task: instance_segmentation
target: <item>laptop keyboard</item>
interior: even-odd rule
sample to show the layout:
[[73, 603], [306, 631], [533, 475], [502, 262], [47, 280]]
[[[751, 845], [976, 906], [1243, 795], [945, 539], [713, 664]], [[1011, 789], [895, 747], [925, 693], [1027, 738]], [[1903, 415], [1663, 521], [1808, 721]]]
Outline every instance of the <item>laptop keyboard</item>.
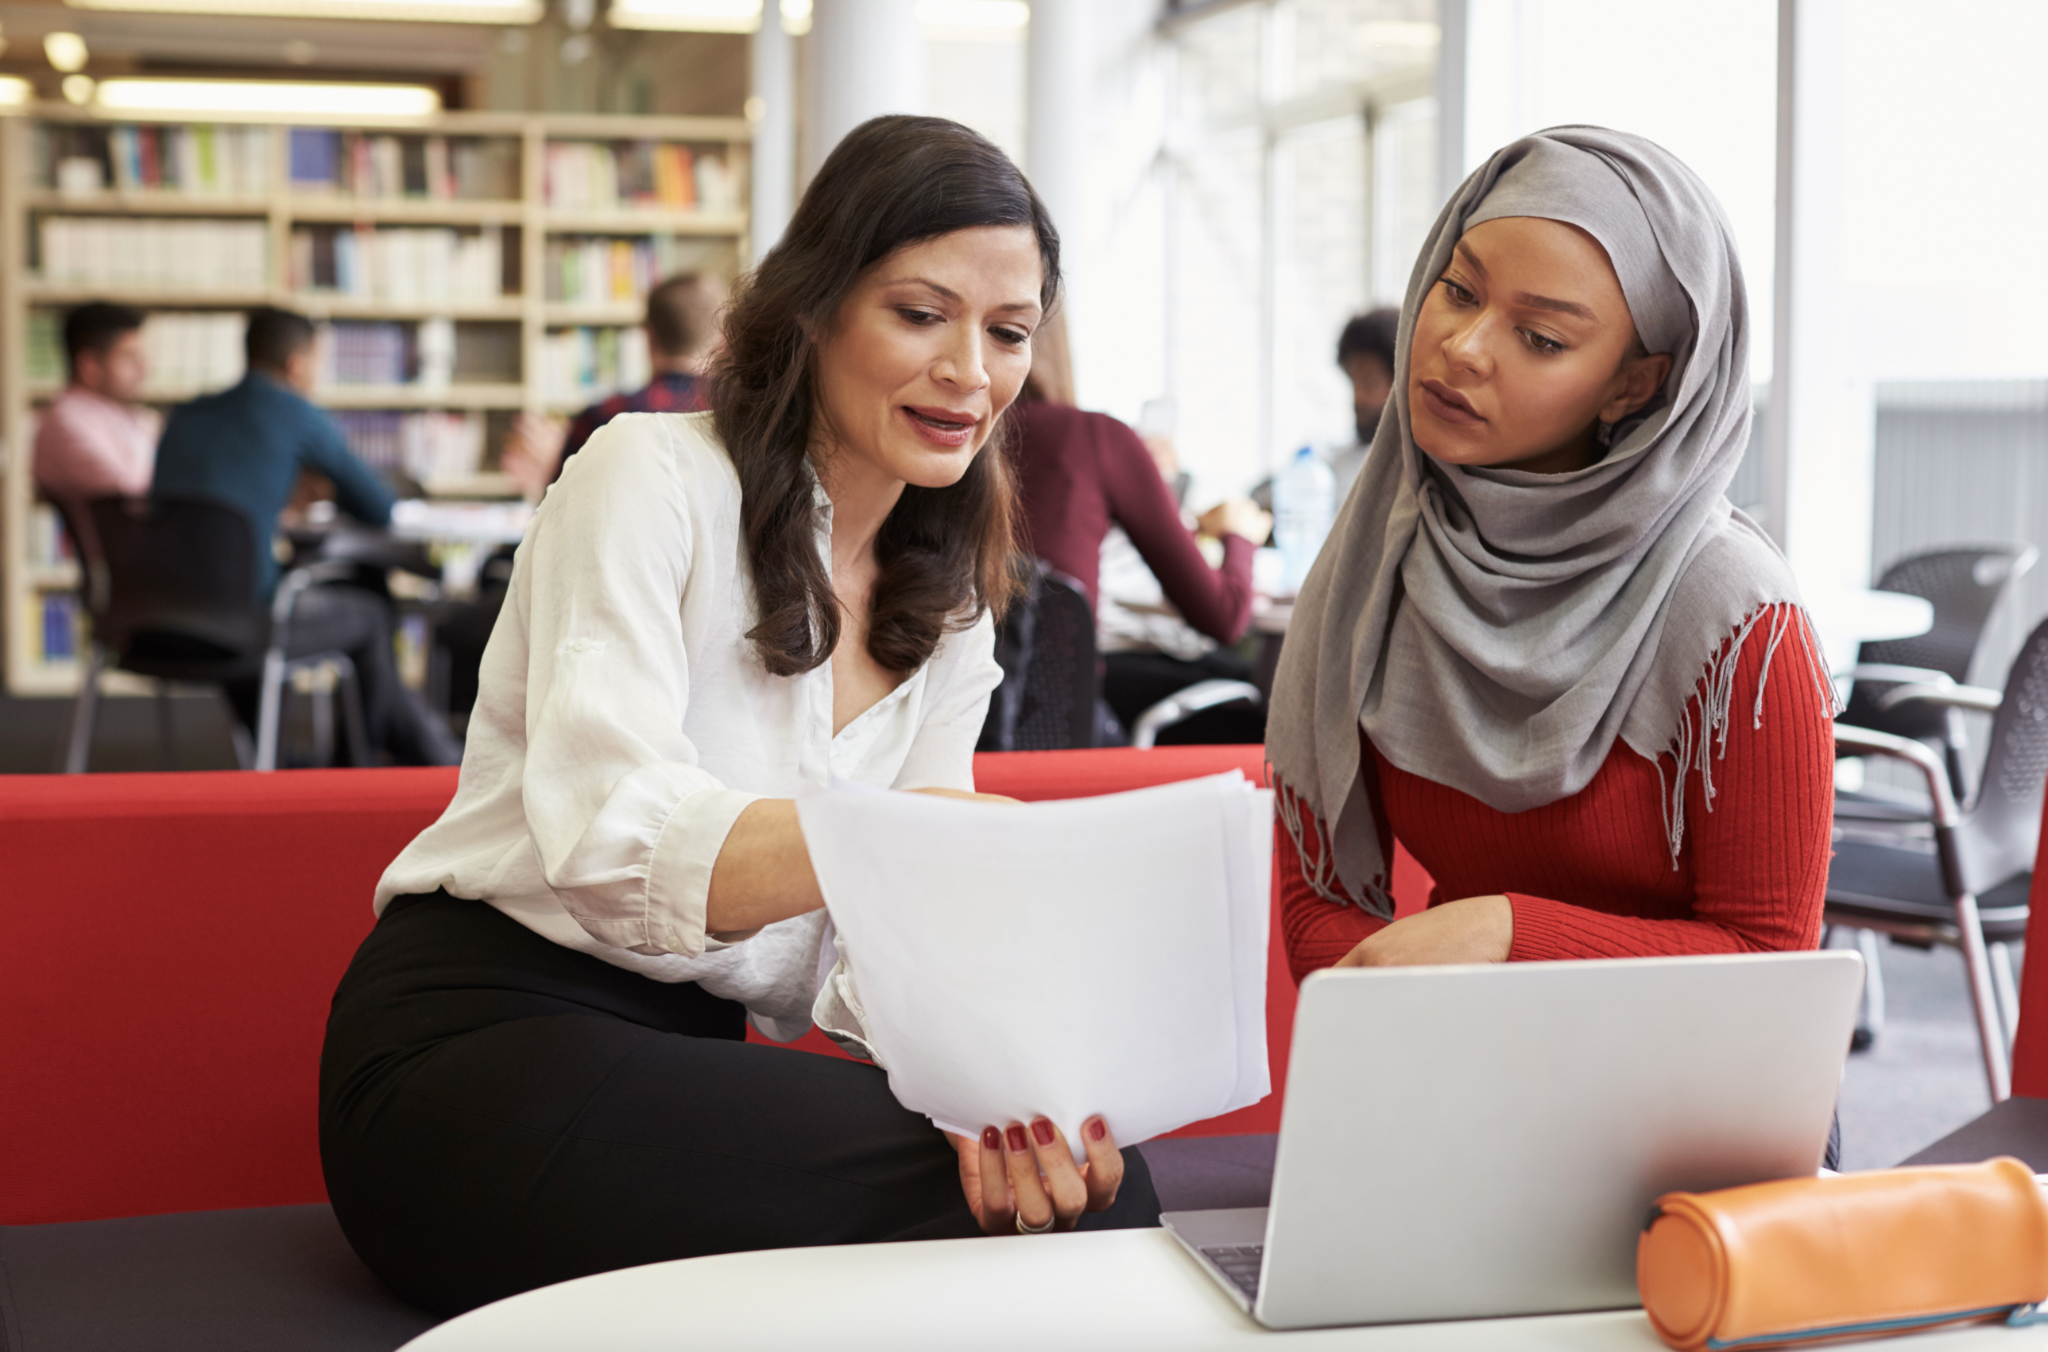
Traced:
[[1203, 1257], [1218, 1269], [1250, 1300], [1256, 1300], [1260, 1282], [1263, 1258], [1263, 1244], [1235, 1246], [1227, 1245], [1203, 1246], [1199, 1250]]

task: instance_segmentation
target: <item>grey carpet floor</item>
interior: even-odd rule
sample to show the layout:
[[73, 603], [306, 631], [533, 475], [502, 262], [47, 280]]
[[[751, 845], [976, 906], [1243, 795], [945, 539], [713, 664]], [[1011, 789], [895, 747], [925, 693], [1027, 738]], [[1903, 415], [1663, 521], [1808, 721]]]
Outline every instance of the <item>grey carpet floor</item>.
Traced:
[[1850, 1055], [1844, 1075], [1840, 1106], [1845, 1170], [1892, 1166], [1987, 1110], [1990, 1103], [1961, 957], [1950, 949], [1922, 951], [1892, 944], [1881, 951], [1888, 1007], [1886, 1024], [1871, 1050]]

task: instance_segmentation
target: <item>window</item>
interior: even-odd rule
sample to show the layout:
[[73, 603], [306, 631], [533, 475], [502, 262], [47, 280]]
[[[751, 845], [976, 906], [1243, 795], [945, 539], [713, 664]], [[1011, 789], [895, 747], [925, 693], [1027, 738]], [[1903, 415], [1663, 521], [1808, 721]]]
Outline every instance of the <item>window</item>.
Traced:
[[1438, 33], [1434, 0], [1266, 0], [1188, 16], [1168, 29], [1173, 65], [1165, 221], [1169, 291], [1166, 364], [1181, 459], [1215, 493], [1242, 491], [1299, 446], [1343, 443], [1352, 437], [1350, 387], [1334, 362], [1335, 340], [1348, 317], [1378, 304], [1399, 304], [1417, 251], [1437, 211], [1434, 79]]

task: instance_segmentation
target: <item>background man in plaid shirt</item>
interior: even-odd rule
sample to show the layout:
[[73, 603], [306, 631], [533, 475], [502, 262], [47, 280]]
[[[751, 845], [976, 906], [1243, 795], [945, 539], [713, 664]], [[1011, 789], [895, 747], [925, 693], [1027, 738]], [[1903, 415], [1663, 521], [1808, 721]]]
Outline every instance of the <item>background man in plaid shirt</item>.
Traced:
[[624, 412], [694, 412], [704, 407], [700, 378], [717, 338], [718, 313], [728, 297], [724, 285], [711, 275], [691, 272], [677, 275], [659, 284], [648, 294], [645, 324], [653, 379], [639, 391], [612, 396], [582, 411], [567, 423], [524, 415], [517, 422], [500, 461], [503, 469], [515, 479], [528, 497], [536, 499], [559, 476], [565, 459], [577, 453], [599, 427]]

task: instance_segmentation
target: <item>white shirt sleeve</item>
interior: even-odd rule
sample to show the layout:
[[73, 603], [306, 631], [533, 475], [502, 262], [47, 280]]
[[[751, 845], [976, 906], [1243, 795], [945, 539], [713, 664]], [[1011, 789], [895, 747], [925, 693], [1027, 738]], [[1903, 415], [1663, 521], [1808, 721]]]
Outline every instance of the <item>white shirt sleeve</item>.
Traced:
[[529, 531], [515, 583], [527, 640], [526, 751], [521, 784], [526, 821], [549, 887], [580, 926], [601, 943], [640, 954], [697, 957], [704, 953], [706, 906], [712, 868], [734, 821], [759, 795], [730, 789], [701, 767], [698, 750], [681, 726], [691, 695], [691, 661], [684, 645], [681, 603], [697, 542], [669, 435], [655, 419], [629, 419], [600, 430], [552, 491]]

